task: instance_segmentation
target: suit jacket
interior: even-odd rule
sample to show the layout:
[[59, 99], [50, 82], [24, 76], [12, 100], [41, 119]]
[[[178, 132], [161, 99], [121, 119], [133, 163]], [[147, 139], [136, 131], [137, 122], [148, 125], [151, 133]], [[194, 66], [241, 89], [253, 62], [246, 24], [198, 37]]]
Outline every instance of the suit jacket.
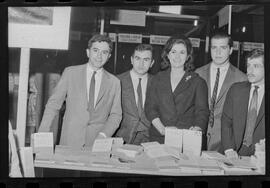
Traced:
[[[251, 84], [248, 82], [239, 82], [241, 83], [236, 83], [232, 85], [232, 86], [228, 92], [224, 106], [223, 112], [221, 120], [221, 135], [222, 143], [224, 151], [231, 148], [238, 152], [243, 142], [245, 132], [248, 109], [250, 90]], [[261, 139], [265, 138], [265, 98], [264, 96], [259, 110], [253, 135], [252, 153], [254, 154], [254, 147], [255, 143], [258, 143]]]
[[[123, 117], [121, 122], [120, 127], [115, 136], [122, 137], [126, 143], [133, 144], [140, 144], [144, 142], [148, 142], [149, 140], [149, 134], [148, 130], [149, 130], [151, 124], [147, 119], [145, 116], [144, 110], [141, 116], [139, 116], [135, 98], [134, 88], [130, 74], [130, 70], [118, 76], [121, 82], [122, 94], [122, 105]], [[146, 92], [147, 92], [151, 83], [152, 76], [148, 75], [147, 87]]]
[[[225, 77], [225, 79], [222, 86], [221, 87], [219, 94], [216, 99], [216, 102], [214, 110], [214, 123], [213, 127], [208, 126], [207, 131], [207, 150], [216, 151], [222, 152], [221, 141], [221, 118], [224, 102], [228, 91], [231, 85], [236, 82], [246, 81], [247, 79], [246, 75], [238, 69], [232, 65], [230, 64], [229, 68]], [[197, 73], [206, 81], [208, 88], [208, 94], [209, 92], [208, 99], [209, 104], [210, 106], [211, 96], [211, 91], [210, 84], [211, 86], [210, 77], [210, 63], [196, 70]]]
[[66, 100], [66, 109], [63, 122], [60, 140], [60, 145], [65, 145], [79, 147], [83, 146], [84, 144], [88, 145], [92, 145], [99, 132], [104, 132], [107, 136], [111, 137], [118, 127], [122, 117], [121, 100], [121, 91], [120, 80], [105, 70], [104, 71], [102, 77], [99, 94], [98, 95], [95, 108], [89, 111], [88, 107], [88, 103], [86, 81], [86, 68], [87, 64], [84, 65], [72, 66], [65, 69], [58, 84], [57, 85], [52, 95], [48, 101], [46, 107], [39, 130], [41, 132], [46, 132], [50, 131], [52, 121], [54, 117], [58, 112], [61, 107], [64, 100]]
[[[147, 94], [145, 106], [145, 110], [146, 116], [151, 123], [154, 118], [160, 118], [161, 122], [166, 126], [174, 126], [178, 128], [184, 129], [188, 129], [192, 126], [197, 126], [201, 128], [204, 134], [205, 133], [208, 121], [209, 116], [208, 99], [208, 91], [206, 83], [197, 73], [191, 72], [186, 72], [181, 80], [173, 92], [172, 92], [170, 77], [171, 68], [167, 69], [167, 70], [160, 72], [153, 78], [150, 90]], [[158, 132], [154, 126], [151, 127], [149, 131], [151, 141], [159, 141], [160, 143], [164, 143], [164, 137]]]

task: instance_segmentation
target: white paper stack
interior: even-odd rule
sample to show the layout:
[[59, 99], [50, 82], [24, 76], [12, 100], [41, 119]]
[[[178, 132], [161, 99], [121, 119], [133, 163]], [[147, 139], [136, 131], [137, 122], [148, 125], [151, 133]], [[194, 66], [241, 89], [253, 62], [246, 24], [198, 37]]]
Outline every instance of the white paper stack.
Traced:
[[193, 130], [183, 129], [183, 153], [189, 155], [199, 156], [201, 155], [202, 137], [202, 133], [201, 131], [197, 131]]
[[35, 177], [33, 156], [33, 152], [32, 147], [21, 147], [19, 152], [20, 154], [21, 159], [22, 163], [23, 175], [25, 177]]
[[182, 140], [183, 138], [182, 139], [183, 132], [182, 134], [183, 130], [182, 129], [178, 129], [175, 127], [165, 127], [165, 145], [173, 147], [179, 148], [179, 152], [182, 152]]
[[126, 155], [128, 157], [133, 158], [137, 157], [135, 156], [138, 155], [143, 152], [143, 148], [140, 146], [128, 144], [127, 144], [123, 145], [123, 146], [116, 149], [116, 152], [122, 153]]
[[33, 149], [33, 153], [35, 153], [41, 155], [53, 155], [53, 133], [51, 132], [40, 132], [38, 133], [33, 133], [31, 136], [31, 145]]
[[104, 139], [96, 139], [94, 143], [92, 148], [92, 152], [110, 152], [112, 148], [113, 140], [113, 138], [106, 138]]

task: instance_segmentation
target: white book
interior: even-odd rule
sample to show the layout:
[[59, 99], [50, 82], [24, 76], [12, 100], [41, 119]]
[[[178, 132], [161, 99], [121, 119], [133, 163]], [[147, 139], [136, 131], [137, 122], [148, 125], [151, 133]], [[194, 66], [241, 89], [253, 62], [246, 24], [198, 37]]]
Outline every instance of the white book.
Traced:
[[33, 149], [33, 153], [40, 153], [53, 154], [54, 145], [53, 140], [53, 133], [51, 132], [39, 132], [37, 133], [33, 133], [31, 136], [31, 145]]
[[92, 148], [92, 152], [110, 152], [112, 148], [113, 140], [113, 138], [105, 138], [103, 139], [97, 139], [95, 140]]
[[179, 129], [175, 127], [165, 127], [165, 145], [173, 147], [179, 148], [179, 151], [182, 152], [182, 144], [183, 134], [183, 130], [181, 129]]
[[189, 155], [199, 156], [201, 155], [202, 137], [202, 133], [201, 131], [197, 131], [193, 130], [183, 129], [183, 152], [184, 154]]

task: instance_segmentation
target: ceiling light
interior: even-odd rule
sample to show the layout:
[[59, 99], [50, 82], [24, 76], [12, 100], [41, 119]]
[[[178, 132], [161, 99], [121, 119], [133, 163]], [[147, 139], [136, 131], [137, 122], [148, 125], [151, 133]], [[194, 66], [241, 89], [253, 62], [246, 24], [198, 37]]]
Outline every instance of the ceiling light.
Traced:
[[198, 24], [198, 20], [194, 20], [194, 26], [197, 26]]
[[246, 27], [244, 26], [243, 25], [242, 30], [243, 33], [246, 32]]

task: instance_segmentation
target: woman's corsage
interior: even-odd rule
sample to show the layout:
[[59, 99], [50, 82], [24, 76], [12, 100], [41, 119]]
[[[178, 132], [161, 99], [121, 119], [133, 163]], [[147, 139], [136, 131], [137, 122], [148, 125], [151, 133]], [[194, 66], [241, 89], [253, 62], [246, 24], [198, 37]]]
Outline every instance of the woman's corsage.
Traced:
[[189, 81], [187, 80], [191, 79], [191, 75], [190, 75], [186, 77], [185, 81]]

